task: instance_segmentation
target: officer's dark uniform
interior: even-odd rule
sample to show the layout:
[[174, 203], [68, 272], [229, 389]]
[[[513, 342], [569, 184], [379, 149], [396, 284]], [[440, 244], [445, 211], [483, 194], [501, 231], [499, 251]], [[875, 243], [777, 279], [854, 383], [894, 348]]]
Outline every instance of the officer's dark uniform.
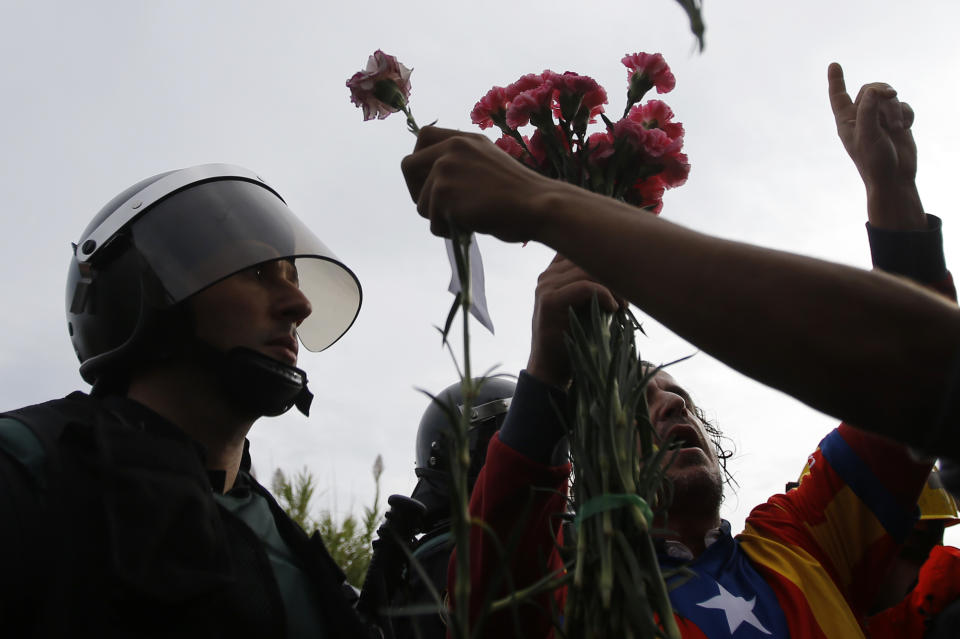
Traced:
[[175, 426], [136, 402], [122, 397], [92, 398], [78, 392], [68, 397], [7, 413], [0, 421], [0, 525], [2, 566], [0, 574], [0, 624], [2, 636], [277, 637], [365, 637], [368, 633], [345, 593], [343, 574], [331, 559], [317, 533], [311, 539], [286, 515], [269, 493], [249, 474], [250, 458], [246, 451], [235, 486], [222, 496], [223, 472], [206, 472], [201, 448]]

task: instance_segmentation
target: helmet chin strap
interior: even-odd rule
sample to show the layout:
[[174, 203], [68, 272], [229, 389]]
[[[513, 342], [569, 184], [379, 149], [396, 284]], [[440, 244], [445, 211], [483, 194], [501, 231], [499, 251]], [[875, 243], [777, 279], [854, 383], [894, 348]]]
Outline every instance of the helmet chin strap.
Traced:
[[307, 416], [314, 396], [307, 387], [307, 375], [302, 369], [289, 365], [246, 347], [236, 347], [225, 352], [195, 337], [196, 353], [200, 360], [210, 365], [217, 374], [229, 398], [237, 404], [262, 416], [279, 416], [294, 406]]

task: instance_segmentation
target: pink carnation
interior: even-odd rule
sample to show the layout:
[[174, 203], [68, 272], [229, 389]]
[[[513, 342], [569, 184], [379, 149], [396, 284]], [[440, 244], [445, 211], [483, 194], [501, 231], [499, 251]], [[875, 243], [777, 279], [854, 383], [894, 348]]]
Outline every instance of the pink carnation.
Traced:
[[598, 132], [593, 134], [587, 139], [586, 143], [589, 149], [589, 155], [588, 162], [593, 165], [603, 168], [614, 153], [614, 138], [607, 132]]
[[674, 114], [671, 108], [661, 100], [651, 100], [640, 106], [634, 106], [630, 111], [627, 117], [642, 124], [647, 129], [657, 128], [662, 130], [672, 139], [683, 138], [684, 131], [682, 123], [672, 121]]
[[676, 154], [682, 146], [682, 138], [676, 139], [672, 139], [666, 132], [661, 129], [649, 129], [644, 150], [652, 158], [662, 158], [666, 156]]
[[516, 98], [519, 94], [541, 86], [544, 82], [544, 76], [553, 72], [546, 71], [542, 74], [526, 74], [513, 83], [509, 85], [504, 89], [506, 98], [508, 102]]
[[[495, 145], [508, 154], [517, 159], [523, 161], [527, 160], [527, 154], [521, 145], [512, 137], [504, 135], [496, 141]], [[525, 136], [523, 137], [525, 144], [529, 144], [529, 139]]]
[[642, 156], [648, 159], [656, 159], [679, 152], [683, 142], [682, 138], [672, 139], [661, 129], [646, 129], [641, 123], [625, 117], [614, 125], [613, 134], [615, 139], [622, 140]]
[[527, 143], [528, 148], [531, 156], [526, 158], [527, 163], [533, 168], [539, 171], [546, 170], [549, 166], [546, 149], [544, 145], [541, 129], [537, 129]]
[[503, 121], [507, 110], [508, 102], [506, 91], [503, 87], [494, 86], [486, 95], [477, 102], [471, 113], [471, 121], [475, 124], [479, 125], [482, 130], [490, 127], [497, 123], [497, 120]]
[[665, 93], [671, 91], [675, 86], [676, 82], [675, 78], [661, 54], [635, 53], [626, 55], [621, 61], [630, 70], [628, 75], [632, 93], [635, 83], [647, 87], [639, 92], [638, 98], [651, 87], [656, 87], [658, 93]]
[[664, 169], [659, 175], [665, 187], [669, 189], [681, 186], [686, 182], [691, 168], [686, 154], [677, 152], [664, 157]]
[[601, 87], [594, 79], [568, 71], [562, 74], [560, 74], [547, 70], [542, 75], [544, 81], [549, 81], [555, 88], [559, 92], [565, 94], [585, 94]]
[[366, 70], [355, 73], [346, 83], [351, 92], [351, 102], [363, 110], [364, 120], [382, 119], [399, 110], [397, 104], [399, 99], [405, 105], [410, 96], [410, 87], [409, 77], [412, 71], [397, 61], [395, 57], [384, 53], [379, 49], [369, 57]]
[[663, 205], [662, 199], [665, 189], [664, 185], [659, 176], [651, 176], [640, 180], [631, 187], [625, 195], [625, 199], [630, 203], [641, 208], [645, 208], [654, 214], [658, 214], [661, 212]]
[[612, 133], [615, 140], [624, 140], [625, 143], [632, 148], [639, 151], [644, 149], [647, 143], [648, 131], [641, 123], [628, 118], [624, 118], [614, 124]]
[[[594, 117], [604, 111], [603, 106], [608, 101], [605, 89], [592, 78], [568, 71], [561, 75], [546, 70], [542, 76], [554, 86], [557, 103], [554, 108], [555, 115], [571, 120], [576, 117], [587, 118], [592, 122]], [[561, 110], [571, 110], [577, 108], [576, 113], [561, 113]], [[569, 99], [572, 106], [565, 104]]]
[[596, 89], [583, 95], [582, 109], [589, 109], [589, 116], [592, 123], [594, 117], [604, 111], [603, 107], [608, 101], [607, 94], [604, 88], [598, 85]]
[[519, 94], [510, 102], [506, 115], [507, 126], [516, 129], [527, 124], [530, 120], [531, 116], [544, 111], [549, 112], [552, 102], [554, 88], [551, 83], [547, 82]]

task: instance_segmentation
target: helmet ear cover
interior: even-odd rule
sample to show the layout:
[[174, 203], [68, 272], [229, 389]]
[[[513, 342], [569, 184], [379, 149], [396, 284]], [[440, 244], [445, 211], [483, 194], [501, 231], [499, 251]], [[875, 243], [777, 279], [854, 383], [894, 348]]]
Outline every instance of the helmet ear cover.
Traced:
[[67, 286], [68, 314], [68, 328], [75, 351], [81, 363], [80, 372], [85, 380], [101, 390], [126, 383], [132, 371], [145, 363], [164, 359], [179, 351], [184, 336], [192, 333], [192, 320], [184, 305], [171, 305], [170, 297], [139, 252], [134, 249], [127, 235], [118, 235], [91, 264], [82, 264], [74, 258], [69, 272]]

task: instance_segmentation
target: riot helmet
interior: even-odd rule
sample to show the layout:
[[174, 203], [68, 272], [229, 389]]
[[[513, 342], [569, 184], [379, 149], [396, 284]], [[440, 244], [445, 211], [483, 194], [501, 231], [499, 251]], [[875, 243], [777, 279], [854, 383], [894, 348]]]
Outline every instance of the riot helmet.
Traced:
[[[449, 440], [452, 427], [449, 415], [461, 417], [463, 408], [462, 385], [458, 382], [445, 389], [431, 400], [420, 421], [416, 444], [416, 474], [419, 479], [417, 486], [411, 496], [420, 501], [427, 507], [427, 527], [449, 517], [451, 453]], [[472, 406], [468, 431], [470, 460], [467, 489], [471, 490], [485, 461], [487, 446], [494, 433], [499, 430], [504, 421], [517, 385], [512, 381], [503, 377], [490, 377], [473, 381], [481, 385]]]
[[[300, 288], [314, 310], [297, 329], [298, 338], [309, 351], [321, 351], [337, 341], [348, 330], [358, 314], [362, 296], [359, 280], [288, 208], [282, 197], [256, 174], [241, 167], [223, 164], [208, 164], [163, 173], [141, 181], [115, 196], [93, 219], [75, 244], [67, 278], [66, 307], [68, 330], [85, 380], [96, 387], [105, 380], [123, 378], [135, 364], [165, 357], [193, 336], [183, 302], [206, 288], [245, 269], [279, 259], [290, 259], [297, 269]], [[295, 387], [307, 385], [303, 371], [254, 353], [215, 354], [209, 348], [203, 357], [216, 361], [235, 386], [243, 386], [245, 376], [256, 389], [274, 386], [288, 394]], [[261, 414], [277, 414], [293, 405], [292, 398]]]

